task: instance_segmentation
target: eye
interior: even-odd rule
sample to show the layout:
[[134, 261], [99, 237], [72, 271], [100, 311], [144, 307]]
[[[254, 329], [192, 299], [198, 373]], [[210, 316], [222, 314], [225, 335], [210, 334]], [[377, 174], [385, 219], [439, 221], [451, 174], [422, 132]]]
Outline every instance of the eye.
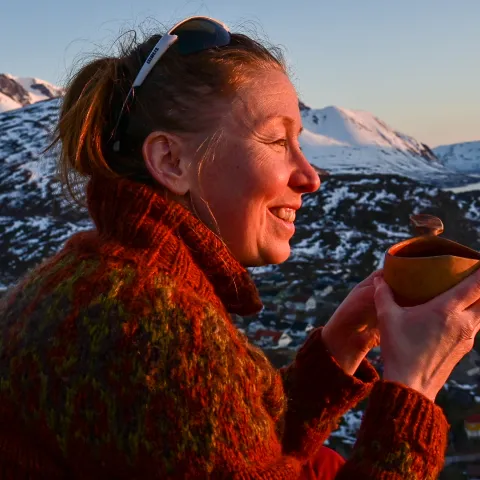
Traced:
[[283, 138], [278, 140], [272, 143], [274, 144], [285, 148], [286, 146], [287, 148], [288, 143], [287, 139]]

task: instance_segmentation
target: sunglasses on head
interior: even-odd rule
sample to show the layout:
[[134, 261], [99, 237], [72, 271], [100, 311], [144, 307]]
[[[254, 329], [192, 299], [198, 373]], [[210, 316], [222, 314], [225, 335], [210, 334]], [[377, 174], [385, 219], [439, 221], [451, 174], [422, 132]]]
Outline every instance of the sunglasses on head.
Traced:
[[229, 44], [231, 40], [230, 33], [228, 27], [221, 22], [210, 17], [197, 16], [190, 17], [178, 23], [169, 30], [167, 34], [163, 35], [151, 51], [137, 75], [129, 91], [120, 111], [116, 124], [112, 133], [113, 145], [113, 151], [117, 152], [120, 151], [120, 141], [116, 138], [119, 126], [126, 108], [133, 99], [136, 89], [142, 85], [148, 75], [156, 64], [172, 45], [175, 45], [179, 54], [184, 55], [196, 53], [213, 48], [223, 47]]

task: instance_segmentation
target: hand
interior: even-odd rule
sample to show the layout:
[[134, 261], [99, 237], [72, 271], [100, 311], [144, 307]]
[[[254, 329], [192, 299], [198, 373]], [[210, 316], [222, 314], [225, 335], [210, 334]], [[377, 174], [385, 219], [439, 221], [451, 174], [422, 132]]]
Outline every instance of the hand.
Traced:
[[376, 327], [376, 312], [374, 298], [375, 289], [374, 284], [374, 279], [382, 275], [382, 271], [378, 270], [357, 285], [353, 289], [337, 309], [322, 331], [322, 338], [326, 346], [336, 360], [346, 373], [353, 375], [370, 349], [379, 344], [379, 333]]
[[375, 281], [375, 299], [384, 365], [384, 379], [399, 382], [420, 392], [433, 401], [456, 365], [473, 347], [475, 337], [480, 328], [480, 269], [449, 290], [420, 306], [402, 308], [395, 303], [391, 290], [382, 278], [378, 277]]

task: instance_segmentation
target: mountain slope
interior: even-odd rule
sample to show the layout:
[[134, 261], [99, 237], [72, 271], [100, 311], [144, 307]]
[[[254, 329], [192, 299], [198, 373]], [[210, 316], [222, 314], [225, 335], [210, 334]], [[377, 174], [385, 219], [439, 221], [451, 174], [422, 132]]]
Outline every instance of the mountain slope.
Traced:
[[462, 173], [458, 174], [452, 171], [440, 161], [432, 150], [412, 137], [405, 135], [390, 128], [382, 121], [370, 113], [330, 106], [322, 109], [312, 109], [300, 102], [304, 131], [300, 140], [303, 151], [313, 164], [334, 174], [396, 174], [424, 182], [451, 185], [472, 182]]
[[[321, 109], [313, 109], [300, 102], [300, 107], [304, 129], [300, 139], [301, 146], [309, 160], [316, 166], [333, 174], [397, 174], [416, 180], [452, 187], [460, 186], [475, 182], [467, 175], [477, 170], [453, 168], [454, 161], [439, 161], [435, 153], [426, 145], [419, 142], [413, 138], [391, 129], [382, 121], [368, 112], [356, 111], [331, 106]], [[19, 108], [40, 101], [57, 97], [63, 94], [62, 89], [35, 78], [22, 78], [0, 73], [0, 112]]]
[[422, 156], [426, 160], [436, 164], [438, 160], [430, 149], [413, 138], [394, 131], [383, 122], [369, 112], [348, 110], [348, 109], [331, 106], [321, 109], [311, 109], [303, 105], [301, 109], [305, 128], [313, 133], [328, 137], [341, 144], [355, 147], [376, 146], [386, 148], [391, 148]]
[[22, 105], [14, 100], [9, 96], [5, 94], [0, 92], [0, 113], [6, 111], [20, 108], [23, 106]]
[[16, 77], [9, 74], [0, 74], [0, 112], [3, 112], [15, 109], [41, 101], [55, 98], [63, 95], [63, 90], [45, 81], [36, 78]]
[[473, 141], [471, 142], [467, 142], [441, 146], [437, 147], [433, 150], [442, 163], [448, 168], [462, 173], [471, 174], [480, 174], [480, 141]]
[[55, 156], [53, 152], [42, 154], [42, 150], [48, 145], [52, 128], [57, 117], [59, 100], [56, 99], [0, 114], [0, 249], [1, 253], [0, 268], [0, 288], [11, 283], [26, 270], [54, 251], [74, 232], [91, 227], [86, 213], [71, 205], [60, 195], [61, 190], [60, 185], [55, 176]]

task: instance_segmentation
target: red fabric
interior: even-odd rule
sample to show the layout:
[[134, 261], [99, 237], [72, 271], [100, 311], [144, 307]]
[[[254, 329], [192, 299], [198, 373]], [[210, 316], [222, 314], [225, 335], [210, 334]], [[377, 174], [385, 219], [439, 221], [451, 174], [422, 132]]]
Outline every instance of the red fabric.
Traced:
[[333, 450], [325, 446], [322, 446], [317, 455], [310, 460], [303, 468], [299, 480], [334, 480], [341, 467], [345, 464], [345, 459]]
[[[323, 345], [321, 329], [314, 330], [289, 366], [277, 372], [264, 355], [232, 324], [229, 313], [248, 315], [260, 311], [261, 303], [254, 282], [220, 239], [186, 209], [148, 187], [125, 180], [98, 179], [89, 185], [88, 206], [97, 230], [74, 235], [61, 252], [38, 268], [0, 301], [0, 479], [121, 479], [130, 480], [179, 479], [298, 480], [301, 476], [342, 480], [395, 480], [436, 478], [444, 457], [447, 425], [440, 409], [417, 392], [389, 382], [379, 382], [376, 372], [365, 360], [354, 376], [347, 375]], [[371, 392], [370, 402], [351, 458], [339, 469], [339, 455], [321, 446], [346, 413]]]

